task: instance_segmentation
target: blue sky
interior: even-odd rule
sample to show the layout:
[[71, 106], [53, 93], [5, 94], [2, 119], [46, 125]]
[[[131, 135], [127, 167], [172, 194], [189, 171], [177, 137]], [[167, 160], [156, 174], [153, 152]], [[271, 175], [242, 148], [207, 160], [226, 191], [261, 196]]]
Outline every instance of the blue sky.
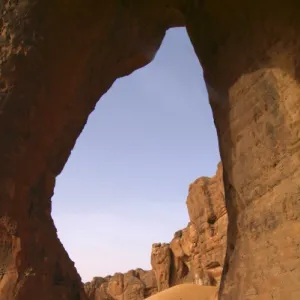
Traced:
[[84, 281], [88, 281], [94, 276], [105, 276], [119, 271], [122, 272], [139, 267], [150, 270], [150, 255], [152, 242], [170, 242], [175, 231], [185, 227], [189, 220], [185, 203], [189, 184], [199, 177], [214, 175], [219, 158], [217, 138], [200, 65], [184, 28], [178, 28], [169, 30], [153, 62], [128, 76], [117, 80], [109, 91], [102, 97], [79, 138], [63, 171], [58, 178], [53, 199], [53, 217], [58, 230], [58, 234]]

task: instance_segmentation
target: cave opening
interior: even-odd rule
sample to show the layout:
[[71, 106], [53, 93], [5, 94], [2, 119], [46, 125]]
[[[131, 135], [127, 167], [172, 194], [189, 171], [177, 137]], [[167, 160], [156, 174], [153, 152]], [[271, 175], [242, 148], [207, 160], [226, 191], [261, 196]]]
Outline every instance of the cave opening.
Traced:
[[[1, 196], [0, 243], [1, 272], [0, 299], [86, 299], [82, 284], [74, 265], [59, 240], [51, 215], [51, 200], [57, 176], [64, 167], [79, 135], [99, 99], [111, 86], [114, 81], [149, 63], [161, 43], [166, 29], [175, 26], [186, 26], [189, 36], [204, 70], [206, 84], [217, 130], [224, 171], [224, 182], [229, 222], [227, 238], [228, 244], [219, 295], [221, 299], [240, 299], [250, 294], [253, 299], [265, 297], [299, 299], [299, 234], [300, 229], [299, 166], [300, 141], [299, 137], [300, 41], [299, 5], [297, 1], [241, 1], [160, 1], [115, 1], [9, 1], [1, 7], [2, 19], [1, 52], [0, 149], [1, 169], [0, 192]], [[94, 263], [100, 257], [113, 257], [107, 237], [116, 243], [115, 259], [128, 252], [128, 246], [135, 245], [132, 240], [142, 244], [141, 236], [147, 236], [142, 226], [150, 212], [144, 197], [156, 199], [157, 205], [149, 232], [164, 228], [171, 223], [165, 216], [172, 216], [178, 225], [179, 218], [169, 203], [166, 215], [162, 208], [162, 191], [154, 184], [147, 190], [138, 181], [140, 174], [151, 174], [144, 163], [150, 161], [152, 167], [160, 165], [152, 177], [163, 185], [164, 192], [171, 186], [173, 191], [181, 185], [175, 181], [168, 185], [165, 178], [184, 173], [177, 162], [183, 162], [184, 158], [177, 156], [174, 164], [166, 166], [172, 173], [162, 178], [165, 159], [155, 164], [147, 157], [139, 165], [146, 173], [141, 173], [131, 162], [124, 173], [120, 172], [118, 158], [133, 153], [136, 160], [142, 152], [140, 147], [130, 147], [127, 152], [119, 146], [129, 142], [125, 124], [121, 124], [123, 143], [109, 149], [108, 153], [120, 150], [112, 161], [117, 163], [118, 168], [106, 168], [102, 160], [100, 169], [105, 175], [104, 180], [92, 180], [91, 164], [84, 160], [81, 168], [71, 168], [78, 146], [74, 151], [65, 171], [59, 178], [54, 201], [67, 173], [83, 175], [84, 179], [71, 182], [65, 188], [73, 191], [73, 195], [61, 194], [66, 209], [59, 209], [60, 217], [71, 230], [65, 231], [59, 226], [59, 234], [81, 274], [82, 270], [66, 238], [81, 241], [72, 248], [80, 249], [79, 257], [88, 257], [100, 274], [104, 273], [104, 262], [100, 271]], [[125, 219], [136, 223], [129, 228], [117, 217], [99, 215], [108, 203], [120, 209], [122, 216], [130, 208], [140, 209]], [[106, 195], [96, 194], [97, 201], [91, 202], [92, 186], [120, 193], [123, 206]], [[134, 193], [142, 186], [143, 196], [125, 198], [132, 173], [137, 174], [134, 178]], [[167, 153], [189, 146], [189, 150], [197, 150], [190, 142], [185, 143], [175, 126], [171, 126], [181, 144]], [[92, 148], [101, 158], [105, 143], [100, 148], [88, 147], [84, 156], [92, 158]], [[217, 228], [219, 222], [206, 216], [202, 226]], [[220, 267], [209, 269], [214, 278], [220, 278]], [[182, 234], [194, 235], [195, 231], [192, 223]], [[107, 184], [108, 170], [114, 173], [112, 185]], [[54, 220], [59, 224], [58, 211], [54, 202]], [[121, 116], [132, 115], [132, 110], [128, 111], [123, 109]], [[176, 204], [175, 198], [169, 193], [163, 200], [170, 199]], [[84, 247], [97, 253], [81, 253]], [[216, 232], [212, 229], [209, 240], [214, 240]], [[124, 78], [116, 83], [108, 95], [122, 82]], [[135, 262], [139, 265], [136, 253], [131, 252]], [[117, 228], [118, 234], [111, 234], [112, 227]], [[145, 132], [144, 122], [137, 125]], [[190, 76], [180, 83], [190, 83]], [[102, 133], [97, 129], [99, 143]], [[103, 229], [93, 233], [90, 228]], [[99, 159], [91, 160], [96, 167]], [[105, 104], [104, 96], [98, 107]], [[150, 124], [158, 126], [158, 119]], [[191, 113], [187, 121], [194, 120]], [[92, 270], [85, 260], [84, 266]], [[78, 199], [82, 206], [76, 207]], [[121, 184], [116, 176], [121, 175]], [[144, 235], [138, 235], [136, 228]], [[82, 186], [90, 181], [90, 186]]]
[[104, 276], [137, 268], [151, 269], [150, 260], [151, 244], [155, 242], [169, 242], [178, 229], [186, 227], [189, 221], [188, 213], [185, 201], [187, 196], [189, 185], [200, 176], [213, 176], [220, 158], [217, 137], [201, 67], [185, 28], [175, 28], [168, 30], [163, 42], [155, 58], [151, 63], [129, 75], [116, 81], [109, 91], [102, 97], [79, 138], [62, 173], [58, 176], [54, 195], [52, 199], [52, 214], [60, 239], [75, 265], [84, 282], [91, 280], [95, 276]]

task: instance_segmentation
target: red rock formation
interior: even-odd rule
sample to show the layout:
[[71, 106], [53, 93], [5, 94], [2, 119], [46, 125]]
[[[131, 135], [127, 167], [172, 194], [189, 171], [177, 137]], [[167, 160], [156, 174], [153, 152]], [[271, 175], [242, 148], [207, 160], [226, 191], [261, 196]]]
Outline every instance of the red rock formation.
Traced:
[[84, 290], [79, 276], [72, 262], [58, 239], [51, 215], [51, 198], [54, 189], [56, 176], [61, 172], [81, 131], [99, 99], [109, 88], [117, 78], [126, 75], [150, 62], [154, 56], [165, 34], [166, 28], [183, 24], [183, 19], [176, 9], [166, 9], [167, 0], [159, 1], [136, 2], [115, 0], [103, 1], [93, 0], [72, 2], [56, 0], [17, 1], [3, 0], [0, 6], [0, 148], [0, 300], [35, 300], [86, 299]]
[[156, 293], [157, 291], [157, 287], [155, 277], [153, 271], [145, 271], [141, 269], [132, 270], [124, 274], [120, 273], [116, 273], [115, 275], [103, 278], [99, 277], [95, 277], [92, 281], [85, 284], [85, 290], [87, 294], [89, 300], [139, 300], [144, 299]]
[[140, 269], [134, 271], [130, 271], [125, 274], [117, 273], [113, 277], [100, 278], [94, 278], [92, 282], [85, 284], [86, 291], [90, 300], [104, 300], [114, 299], [118, 300], [143, 299], [151, 295], [157, 291], [161, 291], [183, 282], [193, 282], [198, 284], [213, 285], [219, 285], [224, 261], [226, 245], [227, 217], [225, 206], [222, 166], [220, 162], [216, 175], [211, 178], [205, 177], [201, 177], [190, 185], [187, 201], [187, 205], [191, 221], [185, 229], [176, 232], [170, 244], [164, 243], [165, 244], [157, 243], [152, 245], [151, 258], [152, 271], [144, 271]]
[[154, 271], [157, 283], [158, 291], [161, 291], [169, 287], [170, 276], [170, 272], [172, 261], [171, 253], [170, 249], [169, 244], [165, 244], [157, 243], [158, 244], [153, 244], [151, 254], [151, 262], [152, 268]]
[[0, 6], [0, 75], [0, 259], [1, 265], [0, 298], [5, 300], [50, 299], [85, 299], [80, 278], [58, 239], [51, 215], [51, 199], [56, 177], [62, 170], [79, 135], [98, 100], [118, 78], [129, 74], [152, 60], [168, 28], [185, 25], [203, 70], [217, 131], [224, 172], [224, 183], [229, 222], [226, 258], [220, 292], [220, 300], [259, 299], [265, 298], [299, 300], [300, 282], [300, 203], [299, 199], [300, 171], [300, 136], [300, 101], [298, 96], [300, 91], [300, 31], [299, 2], [294, 0], [247, 0], [243, 1], [233, 0], [216, 1], [208, 0], [171, 0], [47, 1], [43, 0], [29, 1], [3, 0]]
[[[220, 163], [216, 174], [213, 178], [202, 177], [197, 180], [190, 186], [189, 193], [187, 200], [187, 205], [191, 223], [190, 223], [186, 232], [186, 243], [192, 243], [190, 250], [189, 250], [192, 254], [191, 268], [194, 274], [201, 278], [201, 273], [203, 269], [205, 273], [209, 270], [209, 274], [213, 274], [213, 269], [220, 270], [221, 265], [223, 267], [226, 250], [226, 242], [228, 218], [225, 205], [222, 163]], [[184, 234], [181, 240], [182, 248], [186, 250]], [[217, 280], [219, 283], [220, 277]]]
[[151, 262], [158, 284], [158, 290], [162, 290], [170, 286], [183, 282], [193, 282], [206, 285], [219, 285], [225, 256], [226, 244], [227, 222], [227, 216], [225, 204], [222, 165], [219, 163], [217, 173], [213, 178], [201, 177], [190, 185], [189, 192], [187, 199], [187, 205], [191, 221], [185, 229], [176, 232], [170, 244], [153, 244]]

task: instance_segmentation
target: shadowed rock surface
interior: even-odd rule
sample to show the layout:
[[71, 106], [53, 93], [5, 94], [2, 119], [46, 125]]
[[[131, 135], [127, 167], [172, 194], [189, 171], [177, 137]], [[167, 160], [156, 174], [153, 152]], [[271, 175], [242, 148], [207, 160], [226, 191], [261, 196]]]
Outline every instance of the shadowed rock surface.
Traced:
[[86, 299], [82, 283], [74, 266], [59, 240], [51, 216], [51, 201], [56, 177], [62, 170], [78, 137], [100, 97], [107, 91], [116, 79], [128, 74], [152, 61], [168, 27], [185, 26], [202, 66], [218, 136], [220, 152], [224, 170], [225, 197], [228, 216], [227, 249], [219, 296], [220, 300], [259, 299], [285, 299], [298, 300], [300, 296], [300, 118], [300, 6], [298, 0], [223, 0], [94, 0], [54, 1], [3, 0], [0, 6], [0, 167], [0, 298], [4, 300], [28, 300]]

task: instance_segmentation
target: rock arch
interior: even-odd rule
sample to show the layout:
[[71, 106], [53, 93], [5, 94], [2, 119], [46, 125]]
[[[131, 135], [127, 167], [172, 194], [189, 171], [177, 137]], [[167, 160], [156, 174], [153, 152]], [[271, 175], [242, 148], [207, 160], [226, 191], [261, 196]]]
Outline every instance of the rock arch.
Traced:
[[299, 299], [300, 267], [300, 220], [300, 156], [300, 122], [299, 94], [300, 64], [300, 6], [297, 0], [274, 1], [200, 0], [121, 0], [27, 1], [4, 0], [1, 7], [0, 156], [0, 299], [85, 299], [79, 276], [57, 237], [51, 214], [51, 200], [56, 176], [61, 172], [80, 133], [100, 96], [105, 93], [116, 79], [126, 75], [150, 62], [158, 49], [167, 29], [174, 26], [186, 26], [197, 55], [202, 65], [216, 125], [224, 171], [225, 194], [229, 218], [227, 255], [219, 296], [221, 300], [234, 299]]

